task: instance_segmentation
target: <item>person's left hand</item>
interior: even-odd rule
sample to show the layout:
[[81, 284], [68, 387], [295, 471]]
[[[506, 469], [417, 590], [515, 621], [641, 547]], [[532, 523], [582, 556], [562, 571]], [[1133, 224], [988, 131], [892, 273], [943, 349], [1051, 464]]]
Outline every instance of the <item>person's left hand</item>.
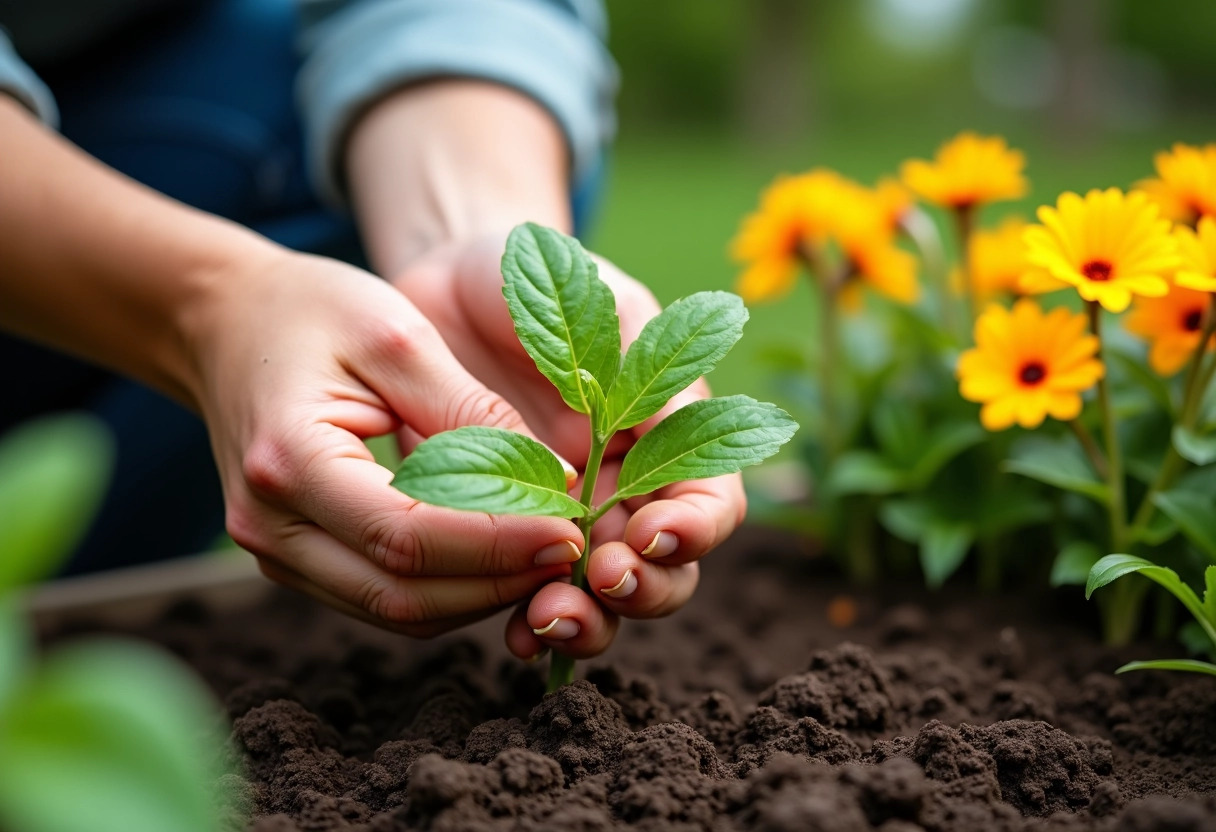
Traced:
[[[747, 507], [740, 477], [735, 475], [673, 484], [652, 495], [627, 501], [608, 512], [595, 526], [587, 572], [587, 589], [598, 600], [566, 583], [549, 583], [515, 613], [507, 624], [506, 641], [510, 651], [522, 658], [533, 658], [549, 647], [580, 659], [607, 649], [618, 627], [618, 617], [657, 618], [675, 611], [691, 597], [699, 578], [698, 560], [721, 542], [741, 523]], [[590, 440], [587, 416], [570, 411], [549, 381], [540, 374], [516, 337], [502, 292], [500, 268], [504, 237], [436, 249], [415, 260], [392, 281], [436, 326], [456, 357], [471, 374], [512, 403], [543, 442], [581, 470], [588, 453]], [[624, 346], [629, 344], [661, 308], [649, 290], [606, 261], [598, 259], [599, 275], [615, 293]], [[597, 502], [611, 495], [621, 461], [635, 439], [675, 409], [710, 394], [702, 379], [675, 397], [657, 416], [618, 436], [609, 446], [597, 485]], [[421, 439], [416, 435], [401, 436], [403, 450], [408, 452]]]

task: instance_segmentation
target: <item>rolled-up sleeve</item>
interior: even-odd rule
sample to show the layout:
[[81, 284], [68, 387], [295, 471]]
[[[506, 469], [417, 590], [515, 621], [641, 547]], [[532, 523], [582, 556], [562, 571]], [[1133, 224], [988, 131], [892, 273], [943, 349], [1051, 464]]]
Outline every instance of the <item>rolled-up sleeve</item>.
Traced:
[[21, 60], [4, 31], [0, 28], [0, 92], [10, 95], [19, 101], [36, 115], [43, 122], [53, 127], [58, 125], [58, 110], [53, 96], [49, 89], [28, 66]]
[[353, 121], [373, 102], [401, 85], [430, 77], [463, 77], [487, 80], [515, 88], [543, 105], [560, 125], [569, 146], [576, 183], [595, 168], [615, 129], [613, 105], [617, 84], [617, 70], [606, 48], [603, 9], [597, 0], [364, 0], [352, 3], [312, 0], [312, 15], [305, 0], [304, 59], [299, 78], [299, 96], [306, 128], [311, 175], [319, 192], [331, 202], [344, 202], [341, 168], [342, 147]]

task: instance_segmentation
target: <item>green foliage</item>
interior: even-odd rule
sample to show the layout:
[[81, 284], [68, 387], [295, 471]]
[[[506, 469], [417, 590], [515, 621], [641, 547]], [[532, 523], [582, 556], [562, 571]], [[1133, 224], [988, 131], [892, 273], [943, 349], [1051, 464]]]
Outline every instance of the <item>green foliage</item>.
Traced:
[[[741, 395], [695, 401], [676, 411], [640, 437], [625, 455], [614, 493], [596, 507], [591, 502], [603, 453], [612, 436], [657, 414], [671, 398], [717, 365], [739, 338], [748, 314], [740, 299], [725, 292], [700, 292], [678, 301], [647, 323], [622, 360], [614, 294], [598, 277], [594, 262], [575, 239], [530, 223], [511, 231], [503, 258], [504, 294], [520, 342], [569, 407], [589, 416], [591, 445], [580, 502], [569, 497], [560, 463], [545, 446], [517, 434], [484, 428], [463, 428], [428, 438], [403, 462], [392, 483], [416, 499], [456, 509], [578, 518], [586, 540], [583, 559], [590, 553], [590, 528], [605, 511], [625, 499], [646, 494], [676, 482], [735, 473], [776, 453], [798, 427], [782, 409]], [[573, 666], [567, 658], [555, 656], [550, 678], [551, 689], [570, 680]], [[585, 559], [574, 566], [574, 585], [581, 586]]]
[[391, 484], [415, 498], [438, 506], [503, 514], [577, 517], [586, 513], [584, 507], [568, 495], [564, 471], [558, 459], [543, 445], [519, 433], [495, 428], [468, 426], [440, 434], [423, 443], [404, 460]]
[[1216, 501], [1211, 492], [1203, 493], [1181, 489], [1156, 494], [1152, 502], [1181, 529], [1185, 536], [1205, 553], [1210, 562], [1216, 563]]
[[1106, 505], [1110, 498], [1110, 488], [1101, 481], [1075, 445], [1064, 438], [1056, 439], [1045, 437], [1031, 436], [1015, 446], [1008, 461], [1003, 466], [1005, 471], [1027, 477], [1061, 489], [1076, 492]]
[[[1110, 554], [1098, 561], [1091, 569], [1086, 587], [1086, 597], [1090, 598], [1095, 590], [1125, 576], [1138, 573], [1160, 585], [1174, 596], [1187, 608], [1208, 638], [1212, 655], [1216, 659], [1216, 566], [1208, 566], [1204, 574], [1205, 591], [1202, 600], [1179, 576], [1174, 570], [1156, 564], [1143, 558], [1125, 554]], [[1128, 663], [1116, 672], [1144, 669], [1186, 670], [1216, 675], [1216, 664], [1190, 660], [1162, 660]]]
[[215, 832], [219, 820], [213, 789], [219, 775], [218, 710], [199, 683], [175, 660], [142, 646], [117, 642], [84, 644], [58, 650], [40, 663], [12, 592], [18, 586], [49, 573], [70, 550], [98, 507], [108, 475], [111, 452], [103, 427], [80, 415], [38, 421], [9, 434], [0, 444], [0, 564], [0, 828], [36, 832], [164, 832]]
[[0, 532], [0, 594], [51, 574], [83, 535], [104, 494], [112, 459], [111, 441], [103, 426], [87, 416], [73, 414], [39, 420], [11, 431], [0, 445]]
[[1100, 548], [1088, 540], [1075, 540], [1061, 548], [1053, 563], [1049, 581], [1051, 586], [1056, 587], [1071, 585], [1082, 586], [1086, 584], [1092, 568], [1102, 557]]
[[1203, 466], [1216, 462], [1216, 434], [1204, 434], [1183, 425], [1175, 425], [1171, 435], [1173, 446], [1184, 459], [1196, 465]]

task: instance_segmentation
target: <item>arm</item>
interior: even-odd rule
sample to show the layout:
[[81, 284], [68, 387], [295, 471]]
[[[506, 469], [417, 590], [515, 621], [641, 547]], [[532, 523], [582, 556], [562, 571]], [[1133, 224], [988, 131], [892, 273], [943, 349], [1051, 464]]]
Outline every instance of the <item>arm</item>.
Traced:
[[365, 273], [334, 261], [291, 253], [237, 226], [188, 208], [131, 183], [46, 129], [12, 99], [0, 97], [0, 325], [143, 379], [198, 410], [207, 422], [224, 487], [229, 532], [257, 556], [265, 574], [366, 620], [411, 634], [429, 635], [473, 620], [527, 595], [563, 572], [580, 539], [576, 526], [565, 520], [473, 517], [419, 505], [388, 486], [391, 473], [377, 466], [360, 439], [407, 425], [424, 435], [464, 424], [487, 424], [527, 430], [517, 412], [461, 369], [435, 330], [401, 294]]

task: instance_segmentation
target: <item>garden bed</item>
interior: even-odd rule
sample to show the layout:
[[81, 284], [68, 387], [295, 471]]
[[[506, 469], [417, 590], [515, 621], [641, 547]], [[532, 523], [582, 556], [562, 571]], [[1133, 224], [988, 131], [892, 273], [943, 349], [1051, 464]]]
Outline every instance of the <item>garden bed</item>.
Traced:
[[[246, 769], [234, 785], [233, 828], [262, 832], [425, 829], [438, 830], [885, 830], [1216, 830], [1216, 679], [1180, 674], [1110, 674], [1123, 660], [1161, 653], [1161, 647], [1112, 651], [1095, 642], [1095, 622], [1074, 617], [1093, 611], [1070, 594], [993, 598], [954, 589], [930, 596], [910, 586], [853, 596], [795, 541], [746, 529], [706, 562], [702, 587], [687, 608], [668, 621], [626, 622], [610, 653], [581, 667], [587, 679], [542, 699], [544, 663], [530, 666], [509, 658], [500, 644], [500, 620], [433, 642], [417, 643], [371, 630], [284, 592], [237, 613], [194, 598], [175, 601], [146, 632], [193, 664], [215, 690], [233, 719], [232, 748]], [[58, 615], [54, 630], [77, 633], [86, 624]]]

